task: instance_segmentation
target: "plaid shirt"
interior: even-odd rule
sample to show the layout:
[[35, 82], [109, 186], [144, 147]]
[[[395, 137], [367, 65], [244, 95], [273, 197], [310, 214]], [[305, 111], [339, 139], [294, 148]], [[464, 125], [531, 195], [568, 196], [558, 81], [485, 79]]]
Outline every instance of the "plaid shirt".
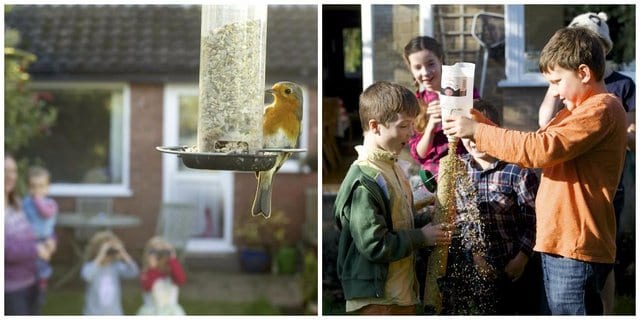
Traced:
[[[487, 261], [496, 267], [503, 268], [520, 251], [531, 257], [535, 239], [536, 226], [535, 211], [535, 199], [539, 183], [538, 178], [532, 169], [524, 169], [516, 165], [498, 160], [485, 170], [480, 167], [468, 153], [460, 156], [467, 169], [468, 175], [476, 188], [477, 204], [480, 213], [485, 241], [487, 245]], [[464, 195], [459, 194], [458, 201], [465, 199]], [[457, 192], [461, 192], [459, 187]]]

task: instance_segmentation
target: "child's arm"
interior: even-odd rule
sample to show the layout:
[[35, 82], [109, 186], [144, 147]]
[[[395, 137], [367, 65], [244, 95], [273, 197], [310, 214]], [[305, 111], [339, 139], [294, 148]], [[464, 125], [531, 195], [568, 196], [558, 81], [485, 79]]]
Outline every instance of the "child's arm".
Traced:
[[139, 274], [139, 270], [138, 266], [135, 261], [129, 258], [128, 260], [126, 259], [115, 262], [117, 263], [118, 272], [121, 277], [125, 278], [129, 278], [129, 279], [137, 277]]
[[54, 199], [43, 197], [32, 197], [33, 200], [39, 214], [42, 218], [47, 219], [52, 217], [56, 215], [58, 211], [58, 206]]
[[426, 240], [427, 246], [440, 245], [449, 245], [451, 242], [452, 229], [451, 231], [452, 226], [444, 223], [434, 224], [436, 223], [431, 222], [420, 229], [422, 233]]
[[172, 281], [178, 286], [182, 286], [186, 281], [186, 275], [178, 259], [175, 256], [170, 258], [168, 262], [170, 266]]
[[113, 245], [119, 252], [119, 256], [120, 256], [122, 260], [117, 261], [117, 269], [121, 277], [126, 278], [133, 278], [139, 276], [139, 270], [138, 266], [134, 260], [130, 256], [124, 247], [121, 243], [118, 243]]
[[98, 265], [95, 260], [93, 261], [88, 261], [84, 263], [80, 272], [81, 278], [87, 282], [91, 281], [95, 275], [98, 269]]
[[539, 108], [539, 118], [538, 123], [540, 127], [544, 127], [556, 114], [560, 110], [562, 106], [560, 102], [559, 98], [555, 97], [548, 88], [544, 98]]
[[145, 271], [141, 273], [140, 281], [141, 279], [141, 285], [144, 291], [149, 291], [152, 289], [153, 285], [158, 278], [162, 278], [164, 276], [158, 269], [154, 268], [150, 268]]
[[381, 211], [382, 204], [363, 186], [359, 186], [352, 191], [350, 220], [348, 226], [355, 245], [362, 255], [368, 259], [374, 262], [386, 263], [398, 260], [410, 255], [418, 248], [428, 245], [427, 240], [421, 229], [399, 230], [391, 230], [388, 226], [384, 217]]

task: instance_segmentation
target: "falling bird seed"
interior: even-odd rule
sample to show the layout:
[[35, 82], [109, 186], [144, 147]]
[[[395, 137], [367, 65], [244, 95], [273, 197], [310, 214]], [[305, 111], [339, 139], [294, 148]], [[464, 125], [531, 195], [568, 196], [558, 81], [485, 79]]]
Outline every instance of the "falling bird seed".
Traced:
[[[451, 141], [449, 145], [448, 156], [441, 159], [440, 164], [436, 205], [436, 209], [433, 220], [436, 223], [447, 223], [456, 225], [455, 236], [460, 238], [459, 242], [463, 250], [469, 250], [480, 256], [486, 256], [486, 245], [483, 233], [483, 227], [478, 209], [475, 188], [465, 169], [464, 164], [455, 152], [457, 148], [457, 141]], [[427, 262], [426, 285], [424, 295], [424, 302], [425, 308], [433, 310], [437, 315], [443, 311], [443, 284], [448, 286], [448, 291], [454, 295], [457, 290], [461, 291], [466, 288], [458, 288], [450, 283], [442, 283], [447, 272], [448, 255], [451, 248], [447, 245], [436, 245]], [[449, 272], [453, 278], [465, 278], [470, 281], [461, 285], [466, 286], [473, 286], [477, 290], [476, 294], [481, 294], [487, 290], [486, 279], [473, 276], [475, 273], [469, 270], [461, 271], [455, 268]], [[471, 314], [482, 313], [483, 306], [474, 306], [474, 310], [469, 310], [464, 306], [455, 306], [453, 313]], [[480, 276], [486, 278], [485, 274]]]

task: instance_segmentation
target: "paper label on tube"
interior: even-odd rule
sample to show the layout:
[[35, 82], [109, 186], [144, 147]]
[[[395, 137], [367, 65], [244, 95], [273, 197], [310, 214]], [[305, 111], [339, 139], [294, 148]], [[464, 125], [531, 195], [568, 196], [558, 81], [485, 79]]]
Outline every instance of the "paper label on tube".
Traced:
[[450, 66], [442, 65], [441, 88], [439, 95], [442, 119], [444, 120], [451, 115], [460, 115], [470, 117], [470, 111], [473, 106], [473, 97], [474, 79], [475, 63], [460, 62]]

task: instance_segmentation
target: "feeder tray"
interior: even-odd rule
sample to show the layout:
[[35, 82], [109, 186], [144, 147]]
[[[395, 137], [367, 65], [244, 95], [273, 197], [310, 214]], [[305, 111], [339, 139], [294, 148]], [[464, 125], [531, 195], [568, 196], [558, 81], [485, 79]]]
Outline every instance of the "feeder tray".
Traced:
[[158, 151], [177, 155], [181, 158], [184, 165], [189, 168], [196, 169], [242, 171], [254, 172], [257, 171], [265, 171], [270, 169], [275, 165], [276, 157], [273, 153], [284, 152], [303, 152], [307, 149], [259, 149], [256, 154], [242, 153], [228, 153], [198, 152], [188, 151], [189, 147], [185, 146], [175, 146], [173, 147], [155, 147]]

